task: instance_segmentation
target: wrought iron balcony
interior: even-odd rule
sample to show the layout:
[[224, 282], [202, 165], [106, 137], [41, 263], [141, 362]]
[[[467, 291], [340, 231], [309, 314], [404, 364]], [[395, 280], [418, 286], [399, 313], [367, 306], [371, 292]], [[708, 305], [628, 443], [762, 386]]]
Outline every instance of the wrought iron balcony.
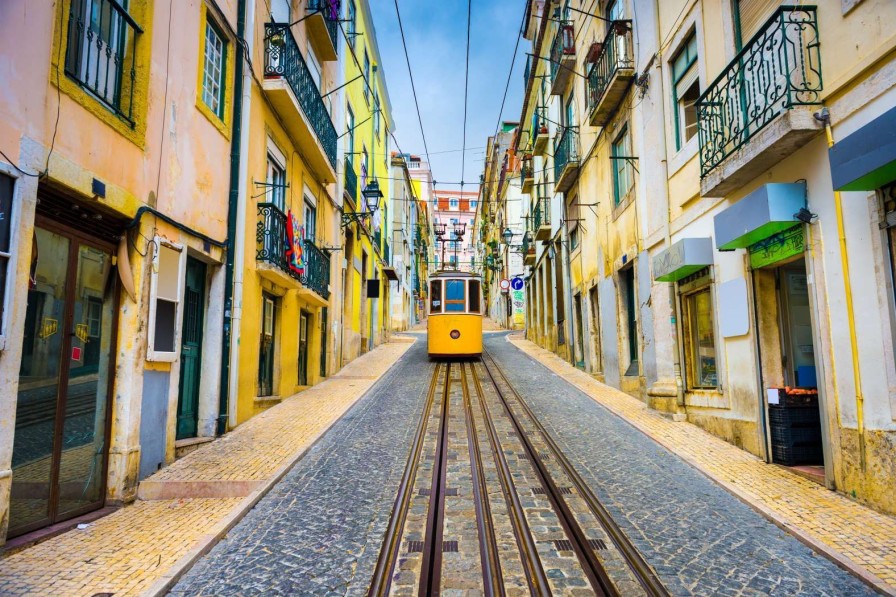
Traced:
[[543, 106], [537, 106], [533, 112], [531, 129], [531, 133], [533, 140], [533, 153], [537, 156], [544, 156], [548, 145], [549, 137], [549, 131], [548, 122], [546, 118], [547, 107]]
[[344, 178], [345, 192], [355, 205], [356, 207], [358, 204], [357, 198], [358, 190], [358, 181], [357, 174], [355, 171], [353, 163], [350, 159], [345, 159], [345, 169]]
[[[267, 80], [282, 78], [286, 80], [303, 113], [304, 117], [316, 137], [330, 168], [335, 170], [336, 160], [337, 134], [317, 86], [290, 30], [284, 26], [268, 22], [265, 26], [266, 39], [264, 75]], [[289, 114], [291, 99], [283, 97], [273, 89], [275, 107], [287, 116], [287, 129], [292, 125], [291, 134], [298, 136], [301, 143], [307, 135], [303, 122], [294, 122], [297, 115]], [[299, 116], [298, 121], [304, 120]]]
[[575, 68], [575, 45], [574, 28], [571, 21], [560, 21], [551, 48], [550, 60], [551, 64], [551, 95], [561, 95], [565, 88], [567, 83]]
[[[701, 178], [705, 177], [746, 144], [780, 115], [798, 106], [820, 105], [823, 86], [819, 46], [819, 36], [815, 7], [781, 6], [716, 79], [696, 101], [700, 150]], [[772, 163], [781, 157], [769, 152], [765, 161]]]
[[546, 240], [550, 237], [551, 227], [550, 204], [548, 197], [539, 197], [535, 204], [533, 212], [533, 228], [535, 240]]
[[531, 155], [527, 155], [522, 158], [520, 171], [522, 192], [527, 194], [531, 193], [534, 183], [534, 176], [533, 159]]
[[337, 59], [340, 10], [340, 0], [308, 0], [307, 9], [309, 13], [307, 29], [309, 38], [314, 46], [316, 53], [322, 61], [331, 61]]
[[578, 174], [579, 163], [578, 148], [578, 135], [575, 127], [566, 127], [556, 140], [554, 150], [554, 166], [555, 188], [558, 192], [566, 192], [573, 184]]
[[298, 281], [306, 288], [316, 293], [325, 300], [329, 298], [330, 264], [330, 257], [306, 238], [302, 242], [302, 267], [297, 271], [291, 267], [288, 252], [290, 248], [288, 233], [288, 217], [273, 203], [259, 203], [257, 207], [258, 218], [256, 228], [256, 260], [277, 267], [279, 280], [291, 278]]
[[634, 76], [634, 66], [632, 38], [632, 22], [628, 20], [613, 21], [608, 33], [602, 42], [593, 43], [588, 57], [592, 63], [587, 79], [587, 102], [591, 126], [604, 126], [621, 101], [630, 81]]
[[[129, 124], [132, 128], [135, 126], [133, 108], [136, 79], [136, 49], [138, 36], [144, 32], [120, 3], [114, 0], [72, 0], [68, 20], [68, 40], [65, 59], [65, 73]], [[101, 15], [96, 22], [92, 22], [91, 15]]]

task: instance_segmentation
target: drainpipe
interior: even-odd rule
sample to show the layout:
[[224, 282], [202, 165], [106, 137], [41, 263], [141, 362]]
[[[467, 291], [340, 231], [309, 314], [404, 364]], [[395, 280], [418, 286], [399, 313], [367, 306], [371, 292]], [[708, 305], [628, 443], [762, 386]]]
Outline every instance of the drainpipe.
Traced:
[[[866, 456], [864, 414], [864, 400], [861, 382], [861, 377], [856, 328], [855, 316], [851, 283], [841, 195], [840, 191], [834, 190], [835, 207], [845, 296], [855, 390], [856, 418], [861, 470], [866, 471]], [[834, 146], [830, 114], [827, 108], [823, 108], [816, 117], [824, 123], [827, 141], [829, 149]]]
[[[235, 66], [233, 125], [231, 155], [230, 188], [228, 206], [227, 262], [225, 284], [222, 361], [217, 435], [222, 435], [228, 428], [236, 425], [236, 410], [238, 394], [239, 356], [239, 344], [232, 342], [233, 332], [240, 329], [246, 216], [246, 191], [248, 172], [248, 159], [242, 148], [248, 146], [251, 82], [252, 73], [246, 65], [245, 54], [241, 52]], [[239, 40], [244, 40], [249, 52], [253, 48], [255, 0], [238, 0], [237, 35]], [[232, 392], [234, 399], [229, 399]]]

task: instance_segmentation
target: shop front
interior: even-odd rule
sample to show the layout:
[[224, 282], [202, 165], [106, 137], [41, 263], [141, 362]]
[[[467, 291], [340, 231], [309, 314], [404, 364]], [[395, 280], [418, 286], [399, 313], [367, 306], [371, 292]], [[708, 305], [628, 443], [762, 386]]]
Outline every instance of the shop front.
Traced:
[[118, 281], [113, 259], [116, 242], [123, 230], [121, 221], [42, 186], [38, 193], [39, 200], [32, 243], [32, 252], [18, 389], [13, 454], [9, 533], [10, 538], [103, 507], [106, 482], [117, 321]]

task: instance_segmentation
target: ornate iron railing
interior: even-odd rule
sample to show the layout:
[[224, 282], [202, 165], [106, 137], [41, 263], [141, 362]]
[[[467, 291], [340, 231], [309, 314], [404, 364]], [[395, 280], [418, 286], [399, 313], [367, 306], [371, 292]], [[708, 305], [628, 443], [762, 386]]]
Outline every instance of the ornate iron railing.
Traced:
[[566, 127], [555, 144], [554, 151], [554, 177], [555, 183], [559, 180], [561, 175], [568, 164], [578, 162], [578, 149], [577, 130], [573, 127]]
[[619, 20], [612, 23], [606, 36], [601, 44], [600, 51], [588, 73], [587, 88], [587, 96], [588, 110], [592, 111], [600, 101], [617, 71], [624, 68], [634, 68], [634, 61], [632, 53], [632, 20]]
[[117, 0], [72, 0], [68, 20], [67, 46], [65, 60], [65, 73], [122, 118], [133, 128], [133, 104], [136, 79], [136, 47], [138, 35], [144, 32]]
[[781, 6], [761, 29], [743, 48], [721, 74], [696, 101], [700, 148], [701, 177], [705, 176], [764, 127], [784, 111], [798, 105], [815, 105], [820, 103], [823, 86], [819, 45], [819, 34], [814, 6]]
[[265, 28], [266, 40], [265, 53], [265, 77], [285, 77], [319, 140], [330, 163], [335, 170], [336, 160], [337, 134], [320, 93], [289, 28], [275, 23], [266, 23]]
[[537, 106], [533, 111], [531, 127], [531, 135], [533, 139], [540, 134], [548, 134], [548, 124], [545, 116], [546, 106]]
[[269, 263], [280, 269], [325, 299], [329, 298], [330, 257], [306, 238], [303, 242], [304, 274], [299, 274], [290, 269], [287, 253], [289, 248], [288, 233], [288, 217], [273, 203], [259, 203], [257, 207], [258, 218], [256, 228], [256, 260]]
[[340, 0], [309, 0], [307, 8], [308, 12], [312, 12], [317, 11], [322, 13], [325, 21], [327, 30], [334, 47], [338, 49], [338, 37], [340, 13]]
[[551, 65], [551, 80], [555, 80], [560, 67], [562, 56], [575, 56], [575, 48], [574, 29], [571, 21], [562, 21], [558, 24], [558, 28], [552, 44], [550, 57]]
[[307, 288], [311, 289], [323, 298], [328, 299], [330, 294], [329, 290], [330, 276], [330, 256], [317, 246], [310, 240], [306, 239], [303, 244], [305, 265], [304, 274], [299, 278], [301, 283]]
[[542, 225], [550, 225], [550, 205], [546, 197], [539, 197], [535, 203], [533, 214], [533, 229], [537, 231]]
[[346, 191], [356, 206], [358, 205], [357, 201], [358, 189], [358, 178], [352, 160], [346, 158], [345, 163], [345, 167], [344, 182]]

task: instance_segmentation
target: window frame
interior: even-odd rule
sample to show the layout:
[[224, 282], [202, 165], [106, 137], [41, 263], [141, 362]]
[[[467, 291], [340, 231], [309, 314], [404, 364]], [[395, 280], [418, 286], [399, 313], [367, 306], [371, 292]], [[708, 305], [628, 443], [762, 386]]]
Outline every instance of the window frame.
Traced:
[[280, 211], [285, 213], [286, 209], [287, 171], [285, 163], [285, 156], [273, 142], [269, 140], [266, 153], [266, 165], [265, 180], [268, 185], [273, 185], [277, 184], [271, 174], [275, 167], [282, 175], [282, 186], [267, 186], [269, 192], [264, 195], [266, 201], [277, 207]]
[[[613, 175], [614, 207], [622, 205], [633, 188], [635, 183], [631, 165], [627, 159], [620, 160], [619, 157], [630, 157], [631, 151], [632, 141], [628, 123], [621, 127], [620, 132], [611, 143], [610, 150]], [[628, 175], [628, 187], [623, 191], [620, 186], [621, 180], [620, 174], [624, 168]], [[621, 144], [622, 153], [619, 153], [620, 149]], [[619, 161], [623, 164], [620, 168]]]
[[[429, 298], [428, 302], [429, 306], [429, 313], [432, 314], [434, 313], [439, 314], [444, 313], [444, 303], [442, 298], [443, 280], [439, 279], [435, 280], [430, 280], [429, 289]], [[437, 311], [433, 302], [437, 297], [438, 299], [439, 303]], [[438, 287], [438, 291], [434, 290]]]
[[0, 352], [6, 349], [10, 320], [9, 316], [12, 312], [15, 292], [15, 283], [20, 242], [17, 242], [17, 234], [20, 228], [23, 179], [20, 172], [10, 165], [0, 162], [0, 174], [9, 177], [12, 181], [11, 205], [9, 217], [10, 229], [10, 242], [9, 251], [5, 253], [0, 253], [7, 261], [7, 266], [5, 285], [0, 291], [2, 295], [2, 303], [0, 303]]
[[356, 21], [357, 9], [354, 0], [349, 0], [346, 4], [347, 8], [346, 7], [347, 12], [346, 17], [348, 22], [347, 39], [349, 45], [353, 50], [355, 46], [355, 40], [357, 29], [356, 30], [357, 25]]
[[[174, 362], [179, 359], [181, 348], [182, 322], [183, 314], [187, 249], [185, 245], [174, 242], [156, 235], [153, 240], [154, 247], [151, 272], [149, 311], [147, 323], [147, 351], [146, 360], [153, 362]], [[174, 326], [173, 351], [156, 350], [155, 342], [157, 308], [161, 246], [179, 252], [177, 278], [177, 298], [174, 316]]]
[[[693, 78], [698, 90], [698, 98], [700, 93], [699, 58], [699, 50], [696, 30], [693, 30], [684, 37], [677, 51], [669, 62], [672, 97], [672, 103], [675, 128], [674, 134], [676, 151], [680, 151], [690, 140], [697, 136], [697, 131], [688, 139], [683, 139], [682, 116], [683, 107], [678, 92], [678, 85], [689, 77]], [[686, 63], [680, 73], [676, 76], [676, 66], [681, 57], [685, 57]], [[693, 56], [690, 55], [691, 45], [693, 41]]]
[[314, 244], [317, 238], [317, 205], [306, 195], [303, 202], [303, 226], [304, 240], [310, 241]]
[[[201, 100], [211, 113], [221, 120], [225, 120], [228, 48], [228, 39], [211, 16], [207, 14], [205, 22], [206, 28], [204, 35], [202, 73], [202, 87], [200, 95]], [[209, 30], [217, 37], [221, 44], [220, 60], [218, 77], [217, 110], [206, 102], [206, 84], [208, 80], [208, 56]]]
[[369, 55], [367, 50], [365, 47], [364, 52], [364, 59], [363, 66], [364, 70], [363, 74], [364, 76], [365, 84], [363, 88], [363, 95], [366, 102], [369, 107], [370, 105], [370, 96], [369, 89], [370, 71], [371, 65]]

